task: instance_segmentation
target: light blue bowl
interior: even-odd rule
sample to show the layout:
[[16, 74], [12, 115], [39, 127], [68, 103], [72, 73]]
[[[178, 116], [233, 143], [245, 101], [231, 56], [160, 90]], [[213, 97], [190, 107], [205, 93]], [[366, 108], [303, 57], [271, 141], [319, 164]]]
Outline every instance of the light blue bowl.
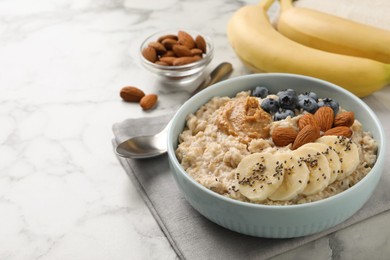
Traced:
[[[377, 185], [383, 170], [385, 154], [385, 137], [382, 126], [373, 111], [361, 100], [349, 92], [335, 85], [325, 81], [309, 77], [291, 74], [270, 73], [266, 74], [254, 74], [230, 79], [216, 84], [202, 91], [190, 99], [178, 110], [173, 119], [168, 136], [168, 152], [170, 164], [174, 177], [185, 198], [197, 211], [210, 220], [228, 229], [241, 233], [253, 236], [275, 238], [286, 238], [303, 236], [316, 233], [330, 228], [346, 220], [362, 207], [372, 194]], [[379, 145], [377, 161], [371, 171], [357, 184], [345, 191], [329, 198], [314, 202], [298, 205], [280, 206], [252, 204], [231, 199], [218, 194], [202, 186], [188, 175], [181, 166], [175, 154], [178, 143], [178, 137], [185, 125], [185, 120], [187, 115], [194, 112], [213, 97], [218, 96], [228, 96], [233, 97], [237, 92], [252, 89], [260, 84], [268, 87], [272, 93], [288, 88], [294, 88], [297, 92], [314, 91], [321, 97], [335, 98], [345, 109], [355, 112], [355, 116], [362, 124], [366, 131], [370, 131]]]

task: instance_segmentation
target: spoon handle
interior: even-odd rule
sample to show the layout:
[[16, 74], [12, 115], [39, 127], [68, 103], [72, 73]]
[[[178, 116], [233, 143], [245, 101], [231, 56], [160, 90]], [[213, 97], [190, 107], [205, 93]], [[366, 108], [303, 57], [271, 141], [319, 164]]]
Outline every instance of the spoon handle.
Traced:
[[211, 85], [216, 83], [220, 81], [225, 77], [229, 75], [233, 70], [232, 64], [227, 62], [224, 62], [220, 64], [210, 73], [210, 80], [207, 85]]
[[222, 80], [223, 78], [228, 76], [233, 70], [232, 64], [227, 62], [222, 62], [215, 68], [214, 68], [210, 74], [210, 79], [207, 81], [206, 81], [193, 91], [192, 94], [193, 95], [204, 89], [209, 86]]

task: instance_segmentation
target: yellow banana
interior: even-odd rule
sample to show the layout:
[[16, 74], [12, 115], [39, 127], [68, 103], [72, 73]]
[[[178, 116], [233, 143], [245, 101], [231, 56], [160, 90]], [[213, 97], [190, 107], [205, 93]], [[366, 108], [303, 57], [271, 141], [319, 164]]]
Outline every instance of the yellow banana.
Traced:
[[385, 85], [390, 82], [390, 65], [368, 59], [326, 52], [305, 46], [291, 40], [279, 33], [272, 25], [269, 20], [266, 12], [275, 0], [263, 0], [257, 5], [250, 5], [242, 7], [235, 12], [229, 21], [227, 30], [227, 34], [229, 41], [239, 58], [250, 68], [256, 72], [280, 72], [301, 74], [323, 79], [338, 85], [352, 92], [360, 97], [366, 96], [380, 89]]
[[326, 51], [342, 54], [368, 58], [376, 60], [385, 63], [390, 63], [390, 31], [359, 23], [339, 17], [305, 8], [294, 7], [291, 0], [280, 0], [281, 6], [281, 12], [277, 24], [277, 30], [287, 37], [295, 41], [308, 46]]

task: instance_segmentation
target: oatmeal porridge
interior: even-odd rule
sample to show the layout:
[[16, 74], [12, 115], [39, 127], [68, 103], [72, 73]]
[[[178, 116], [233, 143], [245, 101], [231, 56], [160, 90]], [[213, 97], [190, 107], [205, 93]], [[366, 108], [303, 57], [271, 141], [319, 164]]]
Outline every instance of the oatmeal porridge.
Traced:
[[187, 116], [186, 127], [180, 135], [176, 155], [185, 171], [200, 184], [213, 191], [230, 198], [247, 202], [276, 205], [300, 204], [315, 201], [332, 196], [351, 187], [358, 182], [370, 171], [376, 160], [377, 144], [369, 132], [365, 132], [360, 122], [354, 119], [354, 111], [346, 111], [335, 100], [328, 98], [318, 98], [314, 92], [297, 93], [290, 88], [271, 95], [266, 87], [258, 87], [254, 90], [240, 92], [234, 97], [215, 97], [192, 114]]

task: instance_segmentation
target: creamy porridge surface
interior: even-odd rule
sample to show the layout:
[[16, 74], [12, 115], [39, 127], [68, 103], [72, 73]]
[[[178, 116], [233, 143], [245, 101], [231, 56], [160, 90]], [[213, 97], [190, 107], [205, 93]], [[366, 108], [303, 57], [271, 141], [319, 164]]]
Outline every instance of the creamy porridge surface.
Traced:
[[240, 192], [237, 177], [237, 167], [244, 158], [251, 154], [262, 152], [274, 153], [291, 150], [291, 145], [280, 147], [276, 146], [270, 136], [275, 128], [283, 126], [297, 128], [298, 122], [301, 115], [294, 116], [278, 121], [273, 121], [270, 115], [260, 108], [261, 98], [250, 96], [250, 91], [239, 92], [234, 98], [224, 97], [215, 97], [200, 108], [196, 113], [188, 115], [185, 128], [179, 137], [179, 144], [176, 151], [176, 155], [185, 171], [200, 184], [220, 194], [238, 200], [266, 204], [297, 204], [315, 201], [334, 195], [351, 187], [364, 177], [370, 170], [376, 160], [377, 144], [370, 134], [364, 131], [360, 122], [356, 119], [351, 127], [353, 133], [350, 140], [358, 146], [359, 158], [359, 163], [353, 173], [340, 180], [335, 181], [317, 193], [308, 195], [300, 194], [289, 200], [285, 201], [266, 199], [262, 201], [251, 201]]

